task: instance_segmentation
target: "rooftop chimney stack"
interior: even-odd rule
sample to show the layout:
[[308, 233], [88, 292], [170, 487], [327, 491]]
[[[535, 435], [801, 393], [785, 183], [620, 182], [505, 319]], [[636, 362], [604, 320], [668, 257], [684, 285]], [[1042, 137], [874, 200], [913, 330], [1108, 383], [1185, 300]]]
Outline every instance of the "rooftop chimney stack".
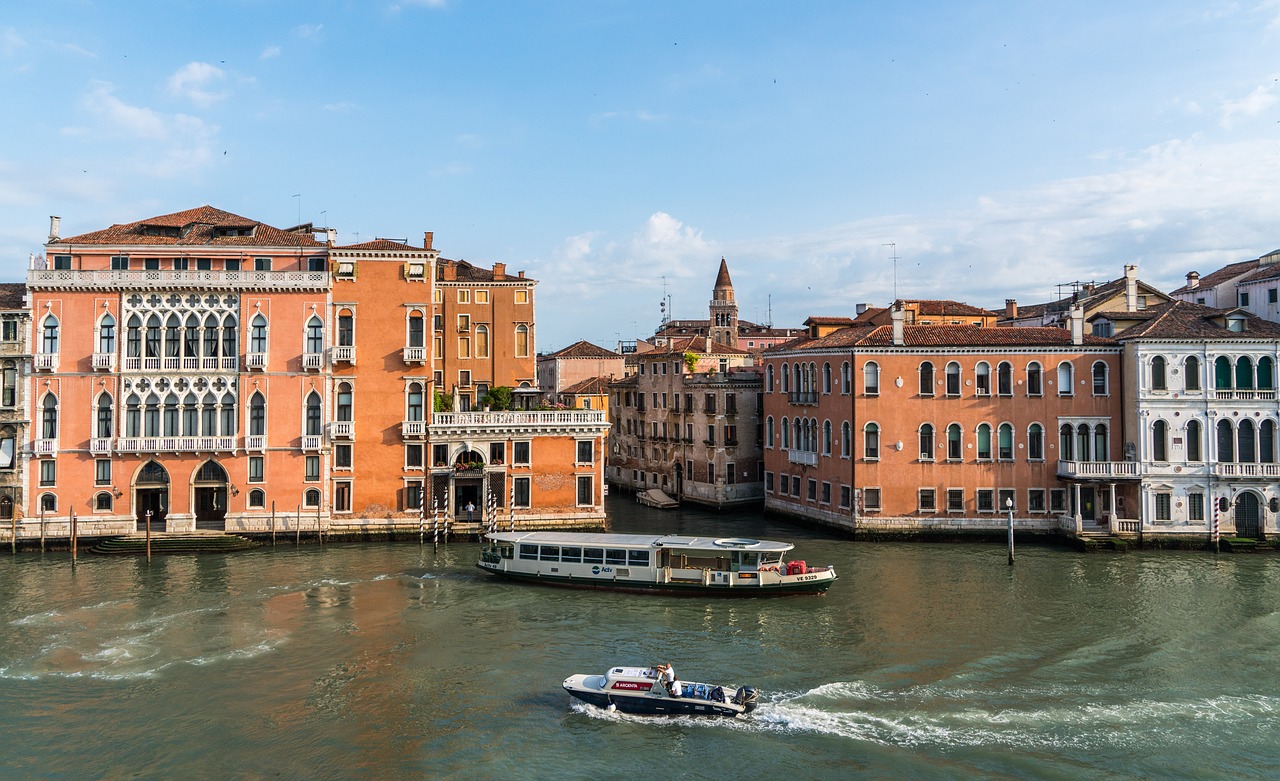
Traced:
[[892, 331], [892, 342], [893, 346], [905, 346], [905, 312], [900, 302], [896, 303], [891, 311]]
[[1187, 288], [1194, 289], [1199, 287], [1200, 279], [1199, 272], [1193, 271], [1186, 274]]
[[859, 303], [855, 305], [855, 311], [856, 315], [860, 315], [864, 314], [871, 305], [868, 303]]
[[496, 262], [493, 265], [493, 276], [495, 281], [498, 281], [506, 277], [506, 263]]
[[1125, 293], [1126, 311], [1131, 312], [1137, 311], [1137, 301], [1138, 297], [1137, 288], [1137, 265], [1133, 264], [1124, 265]]
[[59, 240], [60, 222], [60, 216], [50, 216], [49, 242], [53, 242]]
[[1005, 318], [1009, 320], [1018, 318], [1018, 305], [1016, 299], [1006, 299], [1005, 304]]
[[424, 249], [433, 249], [433, 231], [424, 231]]
[[336, 246], [337, 237], [336, 236], [336, 228], [325, 228], [326, 236], [326, 242], [329, 247], [333, 247]]
[[1077, 305], [1071, 308], [1069, 316], [1070, 323], [1071, 343], [1078, 346], [1083, 344], [1084, 316], [1084, 312], [1083, 307]]

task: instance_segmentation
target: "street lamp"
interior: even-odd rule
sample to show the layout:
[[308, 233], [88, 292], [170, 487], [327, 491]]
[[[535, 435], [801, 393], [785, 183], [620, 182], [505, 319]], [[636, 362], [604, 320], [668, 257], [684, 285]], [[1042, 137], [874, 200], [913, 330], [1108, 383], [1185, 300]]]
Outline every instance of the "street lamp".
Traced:
[[1010, 497], [1006, 498], [1005, 505], [1008, 515], [1007, 539], [1008, 541], [1008, 563], [1011, 567], [1014, 563], [1014, 543], [1013, 520], [1013, 499]]

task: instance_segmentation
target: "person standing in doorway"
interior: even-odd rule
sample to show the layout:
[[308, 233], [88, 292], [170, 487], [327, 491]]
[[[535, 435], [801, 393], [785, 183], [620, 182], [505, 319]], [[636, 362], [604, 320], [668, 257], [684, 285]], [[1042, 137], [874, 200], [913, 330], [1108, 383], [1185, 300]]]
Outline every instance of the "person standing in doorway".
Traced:
[[475, 507], [473, 503], [469, 501], [466, 506], [465, 509], [467, 513], [467, 520], [469, 523], [473, 521], [473, 514]]

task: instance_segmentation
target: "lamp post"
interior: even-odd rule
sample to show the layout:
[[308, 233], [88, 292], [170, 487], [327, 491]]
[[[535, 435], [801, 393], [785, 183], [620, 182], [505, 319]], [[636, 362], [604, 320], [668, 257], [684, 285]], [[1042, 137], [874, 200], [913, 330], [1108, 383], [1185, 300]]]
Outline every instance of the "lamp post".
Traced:
[[1013, 502], [1012, 498], [1006, 498], [1005, 505], [1008, 516], [1007, 538], [1008, 550], [1008, 563], [1011, 567], [1014, 563], [1014, 542], [1013, 519]]

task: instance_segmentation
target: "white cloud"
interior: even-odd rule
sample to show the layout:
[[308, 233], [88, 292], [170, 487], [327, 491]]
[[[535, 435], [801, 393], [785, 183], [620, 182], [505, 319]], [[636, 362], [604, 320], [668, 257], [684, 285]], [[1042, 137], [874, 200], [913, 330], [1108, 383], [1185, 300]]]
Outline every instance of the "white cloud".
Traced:
[[76, 44], [68, 42], [57, 42], [52, 45], [57, 50], [70, 53], [89, 58], [96, 58], [97, 54], [82, 47]]
[[213, 103], [226, 97], [226, 93], [212, 90], [213, 85], [220, 83], [225, 79], [225, 72], [212, 64], [201, 62], [191, 62], [181, 68], [169, 78], [168, 85], [171, 94], [189, 99], [198, 106], [207, 107]]
[[[124, 161], [131, 171], [158, 177], [169, 177], [206, 167], [213, 159], [212, 145], [219, 129], [196, 117], [184, 114], [167, 114], [143, 107], [129, 105], [114, 95], [114, 88], [110, 83], [96, 82], [81, 101], [81, 107], [94, 122], [91, 129], [95, 135], [111, 136], [121, 140], [124, 149], [129, 142], [143, 142], [136, 159]], [[78, 133], [81, 128], [71, 128], [67, 132]]]
[[296, 27], [294, 31], [297, 36], [303, 38], [308, 38], [319, 37], [323, 29], [323, 24], [303, 24]]
[[351, 102], [342, 101], [338, 102], [323, 104], [322, 109], [329, 112], [345, 114], [350, 113], [358, 109], [358, 104]]
[[17, 32], [13, 27], [7, 27], [0, 30], [0, 55], [7, 57], [15, 56], [18, 52], [26, 47], [26, 42]]
[[277, 46], [269, 46], [265, 48], [258, 57], [263, 60], [270, 59], [280, 55], [282, 51], [281, 47]]
[[1220, 123], [1223, 128], [1231, 129], [1238, 117], [1250, 117], [1258, 115], [1274, 104], [1278, 100], [1274, 91], [1277, 81], [1273, 79], [1272, 83], [1260, 85], [1244, 97], [1237, 100], [1227, 100], [1222, 102], [1222, 114]]

